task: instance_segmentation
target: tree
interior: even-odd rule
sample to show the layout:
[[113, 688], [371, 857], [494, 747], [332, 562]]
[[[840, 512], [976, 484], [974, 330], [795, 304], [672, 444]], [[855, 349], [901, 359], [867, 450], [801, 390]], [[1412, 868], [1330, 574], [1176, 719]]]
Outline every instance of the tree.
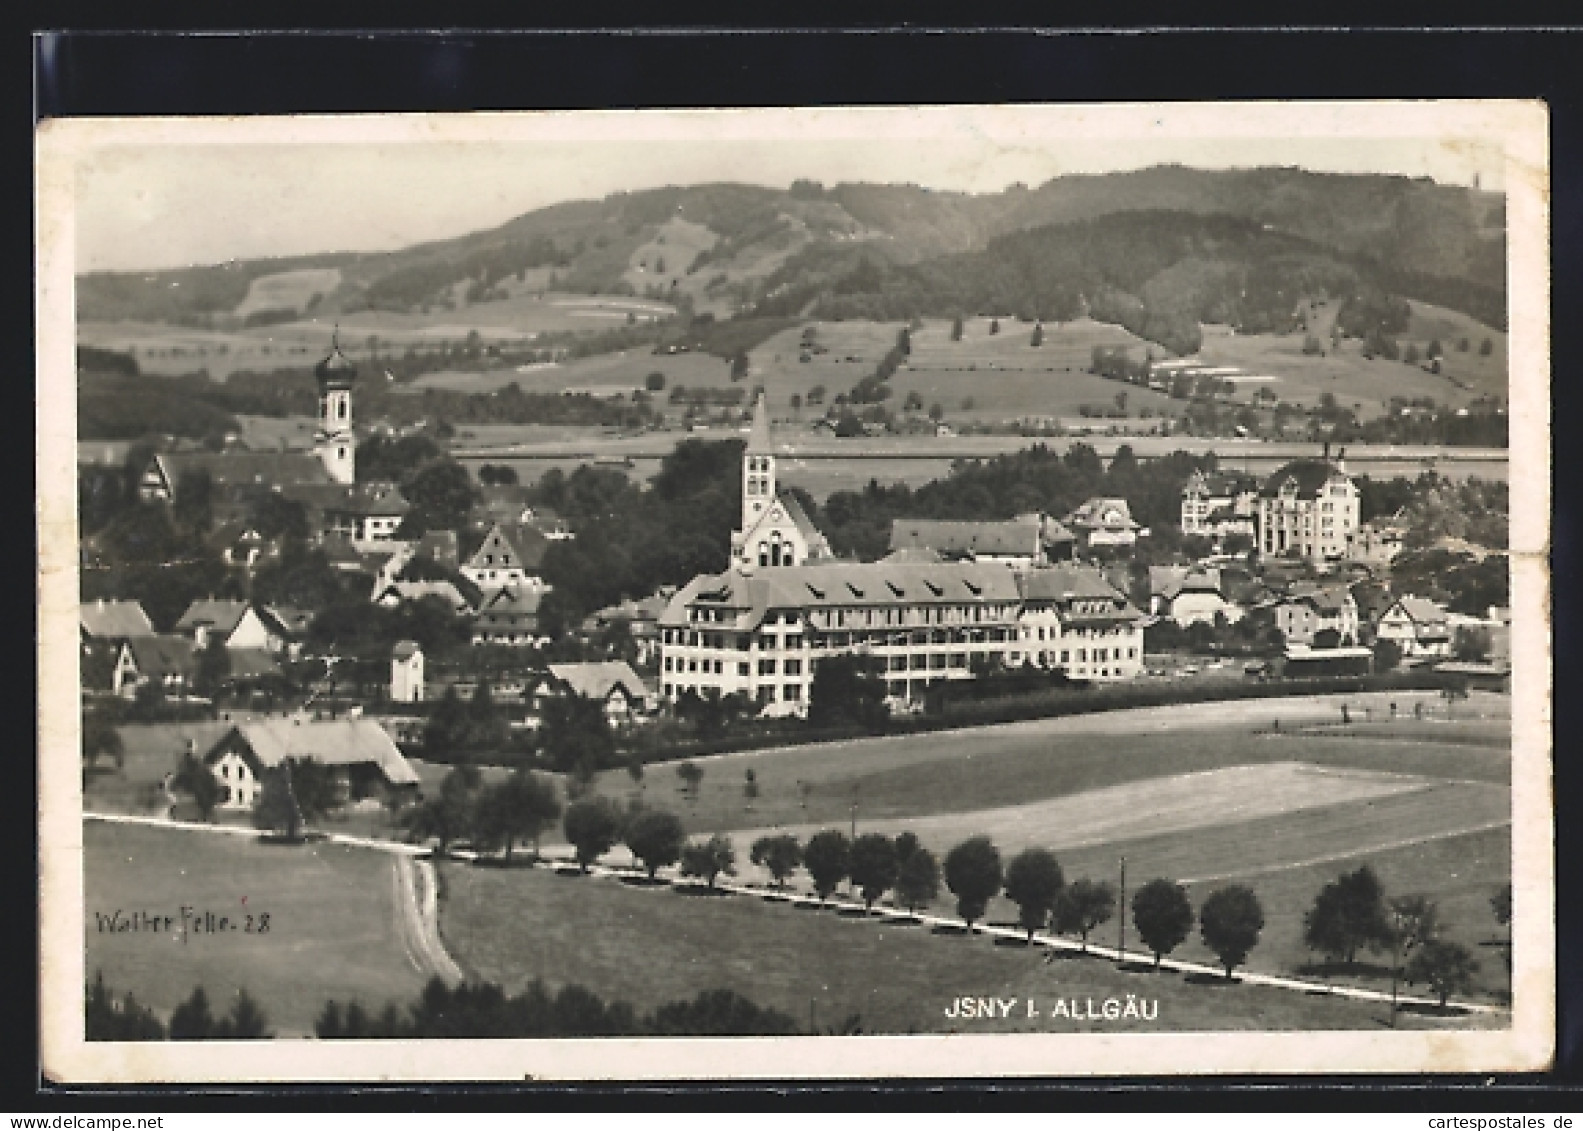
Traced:
[[744, 770], [744, 780], [743, 791], [745, 799], [750, 803], [758, 798], [760, 791], [755, 770], [750, 767]]
[[412, 506], [398, 532], [402, 538], [417, 537], [429, 530], [442, 529], [461, 530], [465, 528], [476, 494], [470, 475], [463, 466], [449, 458], [441, 458], [425, 466], [402, 482], [402, 492]]
[[311, 821], [321, 817], [337, 803], [336, 786], [328, 767], [316, 759], [308, 757], [288, 758], [292, 791], [304, 821]]
[[1085, 877], [1077, 880], [1063, 891], [1054, 909], [1056, 929], [1064, 933], [1075, 930], [1081, 937], [1082, 949], [1086, 952], [1088, 937], [1093, 929], [1110, 918], [1115, 907], [1115, 891], [1109, 884], [1102, 881], [1096, 882]]
[[989, 329], [989, 333], [992, 335], [999, 334], [1000, 330], [1000, 324], [998, 319], [992, 319]]
[[687, 844], [681, 851], [681, 870], [683, 875], [704, 878], [709, 889], [713, 891], [718, 874], [735, 875], [736, 853], [730, 838], [721, 834], [714, 834], [706, 841]]
[[1376, 949], [1390, 942], [1390, 929], [1382, 886], [1372, 868], [1364, 864], [1355, 871], [1345, 874], [1322, 888], [1304, 919], [1304, 940], [1308, 946], [1350, 966], [1354, 964], [1358, 949], [1365, 946]]
[[[940, 868], [932, 852], [926, 848], [918, 846], [902, 854], [895, 886], [897, 900], [911, 912], [931, 904], [938, 897], [940, 882]], [[897, 837], [898, 853], [902, 848], [902, 837]]]
[[1409, 342], [1401, 353], [1401, 360], [1404, 364], [1415, 365], [1419, 360], [1420, 356], [1416, 344]]
[[172, 789], [188, 794], [206, 822], [211, 820], [215, 809], [221, 798], [222, 786], [208, 766], [191, 753], [186, 753], [183, 757], [171, 782]]
[[961, 341], [963, 334], [963, 318], [958, 314], [953, 321], [951, 331], [951, 340], [954, 342]]
[[454, 766], [442, 780], [439, 797], [427, 800], [406, 814], [404, 823], [411, 836], [421, 840], [436, 838], [441, 852], [445, 851], [451, 841], [467, 834], [473, 827], [475, 801], [481, 780], [478, 768], [469, 764]]
[[1432, 939], [1421, 946], [1408, 964], [1405, 977], [1410, 985], [1425, 984], [1436, 994], [1442, 1010], [1447, 1004], [1452, 993], [1466, 992], [1472, 988], [1473, 975], [1479, 970], [1479, 964], [1465, 947], [1453, 941]]
[[890, 713], [885, 703], [886, 689], [884, 679], [877, 673], [868, 657], [848, 654], [829, 656], [814, 661], [808, 717], [810, 727], [817, 729], [856, 725], [872, 732], [882, 731]]
[[1036, 323], [1030, 339], [1030, 346], [1034, 348], [1038, 348], [1042, 346], [1044, 337], [1042, 323]]
[[943, 405], [939, 402], [934, 402], [929, 406], [928, 414], [931, 420], [937, 424], [943, 420], [945, 413]]
[[1031, 943], [1036, 931], [1044, 928], [1064, 886], [1064, 875], [1054, 855], [1045, 849], [1029, 848], [1014, 857], [1006, 870], [1005, 896], [1019, 906], [1019, 923], [1026, 930]]
[[245, 988], [240, 990], [229, 1014], [214, 1025], [210, 1038], [217, 1039], [271, 1039], [273, 1035], [268, 1028], [268, 1019], [258, 1005]]
[[82, 723], [82, 757], [85, 770], [95, 764], [100, 755], [107, 755], [113, 758], [118, 768], [124, 766], [124, 742], [114, 724], [100, 712], [85, 713]]
[[198, 650], [192, 688], [197, 694], [206, 698], [213, 698], [218, 694], [231, 669], [229, 654], [222, 639], [217, 634], [202, 648]]
[[561, 813], [561, 806], [553, 785], [538, 775], [519, 769], [498, 784], [482, 792], [474, 804], [473, 828], [476, 847], [488, 851], [503, 846], [506, 861], [510, 861], [515, 843], [520, 840], [532, 840], [537, 856], [539, 839], [544, 831]]
[[579, 694], [564, 694], [550, 698], [543, 709], [540, 731], [540, 747], [555, 769], [565, 772], [583, 771], [590, 773], [610, 766], [615, 756], [615, 737], [601, 701]]
[[828, 899], [835, 889], [849, 874], [850, 858], [850, 843], [845, 835], [838, 830], [823, 830], [810, 838], [803, 850], [803, 863], [814, 885], [816, 893], [821, 900]]
[[1382, 674], [1395, 670], [1400, 664], [1402, 657], [1402, 650], [1399, 644], [1389, 638], [1376, 638], [1373, 647], [1373, 662], [1375, 672]]
[[1425, 357], [1431, 359], [1439, 358], [1443, 356], [1443, 350], [1441, 342], [1437, 339], [1432, 339], [1426, 348], [1425, 353]]
[[910, 328], [903, 326], [898, 333], [896, 346], [895, 348], [900, 355], [905, 356], [909, 355], [911, 347], [910, 338]]
[[1507, 928], [1503, 957], [1508, 973], [1512, 968], [1512, 939], [1511, 934], [1512, 912], [1512, 884], [1505, 884], [1491, 897], [1490, 905], [1497, 924]]
[[895, 884], [899, 867], [895, 846], [891, 839], [879, 833], [868, 833], [857, 837], [851, 844], [848, 872], [853, 885], [860, 890], [867, 910], [872, 908], [873, 903]]
[[191, 995], [174, 1009], [169, 1025], [170, 1040], [204, 1040], [213, 1037], [215, 1024], [206, 995], [201, 985], [195, 987]]
[[655, 371], [648, 374], [645, 380], [645, 387], [648, 392], [658, 392], [663, 391], [666, 385], [666, 376], [663, 372]]
[[776, 886], [783, 887], [786, 879], [802, 864], [802, 850], [796, 838], [789, 834], [763, 835], [753, 843], [750, 853], [750, 862], [769, 871]]
[[1206, 946], [1218, 956], [1230, 982], [1235, 966], [1241, 965], [1257, 943], [1264, 924], [1262, 908], [1254, 892], [1243, 885], [1231, 885], [1214, 891], [1205, 901], [1199, 911], [1200, 931]]
[[750, 362], [748, 354], [744, 351], [739, 351], [732, 358], [730, 362], [730, 379], [734, 382], [740, 381], [747, 376], [750, 371]]
[[1159, 968], [1162, 957], [1186, 940], [1191, 931], [1195, 917], [1188, 894], [1182, 886], [1166, 879], [1159, 878], [1149, 881], [1136, 891], [1132, 903], [1134, 924], [1144, 945], [1154, 954], [1154, 967]]
[[1488, 661], [1491, 647], [1491, 635], [1488, 629], [1462, 626], [1457, 628], [1453, 641], [1453, 658], [1459, 662], [1484, 663]]
[[255, 827], [274, 833], [288, 840], [298, 840], [302, 825], [302, 814], [293, 790], [289, 762], [285, 762], [263, 771], [260, 792], [254, 807], [253, 818]]
[[982, 917], [989, 902], [1001, 889], [1002, 869], [1000, 854], [987, 836], [976, 836], [959, 843], [947, 855], [943, 871], [947, 886], [957, 898], [957, 910], [968, 930], [972, 931], [974, 921]]
[[682, 822], [675, 814], [659, 809], [646, 809], [630, 821], [625, 833], [625, 843], [637, 859], [641, 860], [647, 871], [650, 880], [654, 879], [659, 868], [676, 863], [680, 859], [686, 835]]
[[89, 1041], [153, 1041], [166, 1039], [165, 1027], [151, 1010], [141, 1005], [130, 992], [118, 1003], [104, 982], [102, 971], [97, 971], [93, 982], [88, 985], [85, 1000], [85, 1039]]
[[1487, 337], [1482, 340], [1479, 349], [1480, 356], [1490, 356], [1493, 351], [1493, 344], [1491, 339]]
[[676, 767], [677, 776], [682, 780], [684, 788], [691, 800], [696, 801], [701, 783], [705, 773], [702, 767], [691, 761], [684, 761]]
[[212, 526], [213, 482], [207, 470], [189, 470], [181, 473], [176, 484], [171, 513], [176, 525], [195, 535], [207, 534]]
[[621, 825], [620, 815], [612, 802], [602, 797], [594, 797], [579, 801], [567, 807], [563, 819], [563, 831], [574, 848], [579, 869], [586, 873], [589, 864], [613, 847], [620, 835]]

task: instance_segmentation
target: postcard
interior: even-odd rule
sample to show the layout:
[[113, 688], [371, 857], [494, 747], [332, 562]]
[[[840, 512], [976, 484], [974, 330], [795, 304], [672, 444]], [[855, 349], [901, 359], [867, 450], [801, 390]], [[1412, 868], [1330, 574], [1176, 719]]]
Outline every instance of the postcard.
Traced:
[[1550, 1065], [1555, 1011], [1549, 532], [1548, 115], [1539, 102], [1398, 102], [867, 107], [44, 121], [38, 132], [39, 799], [43, 1071], [58, 1082], [790, 1079], [1525, 1071]]

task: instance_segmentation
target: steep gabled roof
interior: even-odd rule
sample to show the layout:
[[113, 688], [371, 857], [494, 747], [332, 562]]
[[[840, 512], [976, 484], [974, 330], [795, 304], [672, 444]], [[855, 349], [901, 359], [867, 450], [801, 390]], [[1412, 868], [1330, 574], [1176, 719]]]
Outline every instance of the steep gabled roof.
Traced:
[[192, 632], [201, 627], [208, 627], [221, 634], [228, 634], [234, 631], [246, 614], [250, 606], [246, 601], [201, 599], [192, 602], [174, 627], [179, 632]]
[[[550, 541], [536, 526], [529, 523], [495, 522], [465, 563], [469, 568], [485, 569], [499, 566], [529, 570], [539, 570]], [[486, 549], [492, 554], [498, 543], [504, 544], [503, 553], [511, 559], [507, 562], [485, 563], [484, 556]]]
[[1024, 572], [1016, 575], [1019, 589], [1023, 600], [1060, 602], [1078, 598], [1088, 599], [1103, 598], [1124, 602], [1124, 597], [1098, 570], [1073, 566], [1053, 566]]
[[1447, 621], [1447, 609], [1430, 600], [1413, 596], [1400, 597], [1397, 602], [1412, 620], [1419, 624], [1428, 625], [1445, 625]]
[[167, 483], [174, 489], [183, 474], [189, 472], [207, 472], [212, 482], [223, 487], [246, 484], [275, 485], [329, 484], [331, 480], [323, 463], [315, 454], [300, 452], [260, 452], [228, 451], [224, 452], [186, 452], [157, 454], [154, 459]]
[[232, 680], [255, 679], [270, 675], [279, 675], [281, 670], [276, 660], [267, 650], [260, 648], [227, 648], [226, 653], [229, 667], [228, 678]]
[[195, 673], [196, 665], [192, 641], [182, 637], [151, 635], [130, 638], [125, 645], [130, 649], [137, 671], [147, 678], [162, 678], [169, 675], [189, 678]]
[[282, 494], [311, 508], [328, 513], [373, 517], [402, 517], [412, 508], [395, 484], [385, 483], [369, 483], [350, 485], [330, 484], [299, 484], [283, 486]]
[[1126, 499], [1114, 497], [1094, 497], [1087, 500], [1066, 518], [1068, 524], [1086, 529], [1098, 529], [1135, 530], [1140, 526], [1131, 516], [1129, 503]]
[[[267, 767], [275, 767], [288, 758], [310, 758], [329, 766], [375, 764], [392, 784], [418, 784], [419, 778], [382, 727], [369, 719], [304, 720], [285, 718], [240, 724], [234, 728], [260, 762]], [[221, 739], [208, 753], [207, 761], [225, 740]]]
[[150, 636], [154, 634], [154, 629], [140, 603], [136, 601], [100, 601], [86, 602], [80, 606], [80, 622], [83, 633], [91, 638], [116, 639], [137, 636]]
[[1017, 519], [1001, 521], [954, 521], [911, 519], [895, 519], [892, 524], [889, 549], [930, 548], [947, 557], [984, 554], [1036, 556], [1041, 550], [1041, 523], [1035, 515], [1029, 520]]
[[573, 693], [593, 699], [604, 699], [619, 685], [629, 697], [644, 697], [647, 693], [646, 685], [625, 660], [582, 663], [550, 664], [548, 668], [551, 676]]

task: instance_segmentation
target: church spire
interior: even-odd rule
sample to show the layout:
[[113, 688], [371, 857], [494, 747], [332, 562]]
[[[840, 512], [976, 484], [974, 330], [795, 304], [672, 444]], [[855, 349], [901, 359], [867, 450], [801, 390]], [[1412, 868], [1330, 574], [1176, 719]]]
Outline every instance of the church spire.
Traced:
[[765, 394], [761, 391], [756, 402], [746, 452], [754, 454], [771, 454], [771, 449], [769, 418]]

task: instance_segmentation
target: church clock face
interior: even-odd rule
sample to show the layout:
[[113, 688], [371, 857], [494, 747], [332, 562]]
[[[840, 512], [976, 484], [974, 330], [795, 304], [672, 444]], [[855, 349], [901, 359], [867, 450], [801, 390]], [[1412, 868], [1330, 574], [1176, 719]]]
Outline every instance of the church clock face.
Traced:
[[776, 521], [780, 520], [783, 516], [781, 509], [778, 506], [772, 509], [770, 515], [771, 519]]

